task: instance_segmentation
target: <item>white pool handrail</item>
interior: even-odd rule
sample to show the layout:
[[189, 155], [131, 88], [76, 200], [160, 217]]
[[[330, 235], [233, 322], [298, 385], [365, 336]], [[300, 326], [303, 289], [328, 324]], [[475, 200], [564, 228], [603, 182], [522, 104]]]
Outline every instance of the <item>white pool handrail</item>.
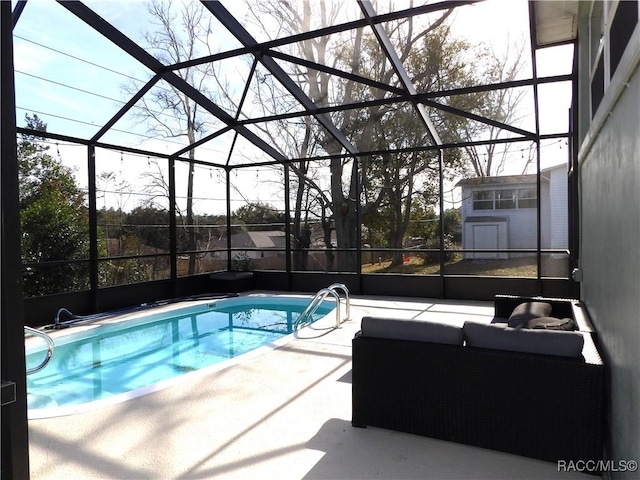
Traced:
[[346, 316], [345, 320], [348, 320], [350, 315], [350, 302], [348, 288], [343, 284], [339, 283], [335, 283], [327, 287], [322, 289], [317, 292], [311, 301], [295, 322], [294, 326], [294, 330], [298, 330], [302, 324], [311, 322], [313, 315], [319, 307], [321, 303], [328, 295], [332, 295], [336, 300], [336, 323], [335, 327], [337, 328], [341, 325], [340, 304], [340, 297], [336, 291], [337, 289], [341, 289], [345, 293], [346, 299]]
[[45, 368], [51, 359], [53, 355], [54, 351], [54, 344], [53, 340], [50, 336], [43, 332], [39, 330], [26, 326], [24, 327], [25, 332], [43, 338], [47, 342], [48, 346], [47, 350], [47, 354], [44, 360], [40, 364], [36, 366], [26, 370], [26, 374], [29, 375], [37, 372]]
[[350, 302], [349, 291], [345, 284], [339, 283], [335, 283], [326, 288], [336, 291], [335, 290], [339, 289], [343, 291], [345, 295], [346, 310], [346, 314], [345, 321], [350, 319]]

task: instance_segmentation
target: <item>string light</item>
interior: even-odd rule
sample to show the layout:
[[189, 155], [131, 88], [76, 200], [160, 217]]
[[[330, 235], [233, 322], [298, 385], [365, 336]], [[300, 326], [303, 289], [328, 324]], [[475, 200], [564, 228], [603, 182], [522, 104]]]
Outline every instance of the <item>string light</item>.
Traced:
[[[524, 153], [527, 152], [531, 153], [534, 149], [532, 144], [531, 146], [523, 148], [512, 150], [507, 148], [507, 149], [500, 151], [495, 151], [490, 155], [494, 158], [501, 155], [510, 154], [514, 155], [520, 152], [522, 160], [526, 160]], [[563, 142], [565, 147], [568, 145], [568, 141], [561, 138], [552, 143], [548, 143], [544, 140], [541, 141], [546, 143], [540, 145], [540, 152], [544, 149], [558, 145], [558, 147], [561, 151], [563, 148]], [[478, 152], [478, 159], [486, 161], [488, 157], [487, 153]]]

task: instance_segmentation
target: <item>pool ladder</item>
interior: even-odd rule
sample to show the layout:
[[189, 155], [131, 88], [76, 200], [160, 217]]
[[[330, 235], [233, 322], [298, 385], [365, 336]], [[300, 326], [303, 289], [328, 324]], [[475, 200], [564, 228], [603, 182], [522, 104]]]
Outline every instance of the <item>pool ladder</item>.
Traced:
[[294, 330], [297, 330], [307, 324], [312, 322], [312, 317], [313, 315], [327, 296], [332, 295], [336, 300], [336, 329], [341, 324], [340, 305], [340, 297], [336, 290], [341, 290], [345, 293], [346, 307], [346, 316], [345, 320], [348, 320], [350, 316], [350, 303], [349, 292], [346, 286], [340, 283], [335, 283], [327, 287], [322, 289], [317, 292], [311, 301], [295, 322], [294, 326]]
[[54, 341], [50, 336], [43, 332], [33, 328], [26, 326], [24, 326], [25, 333], [28, 333], [38, 337], [42, 338], [46, 341], [48, 346], [47, 350], [47, 354], [44, 360], [37, 366], [26, 370], [26, 374], [29, 375], [37, 372], [45, 368], [51, 359], [53, 355], [54, 349]]

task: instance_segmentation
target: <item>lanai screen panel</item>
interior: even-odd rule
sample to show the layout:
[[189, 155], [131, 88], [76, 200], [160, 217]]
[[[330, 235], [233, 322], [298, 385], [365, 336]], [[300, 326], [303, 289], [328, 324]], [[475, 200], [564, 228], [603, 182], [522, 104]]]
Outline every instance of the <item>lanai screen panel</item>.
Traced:
[[153, 73], [56, 2], [28, 2], [14, 30], [17, 118], [19, 127], [25, 125], [24, 114], [36, 114], [45, 120], [50, 132], [86, 139], [90, 139], [129, 99], [131, 95], [122, 92], [119, 86], [127, 82], [145, 83], [152, 77]]
[[[295, 252], [289, 262], [295, 271], [310, 268], [295, 256], [307, 249], [320, 251], [318, 270], [356, 272], [363, 259], [357, 256], [364, 243], [385, 252], [396, 265], [419, 251], [423, 258], [444, 255], [448, 266], [476, 249], [465, 241], [460, 181], [516, 175], [535, 175], [535, 194], [515, 189], [492, 193], [491, 202], [502, 210], [534, 204], [534, 251], [547, 245], [543, 198], [545, 168], [566, 160], [570, 97], [570, 51], [564, 69], [538, 69], [538, 76], [561, 75], [564, 83], [533, 85], [526, 2], [426, 2], [410, 3], [306, 2], [174, 2], [167, 11], [166, 3], [116, 2], [75, 3], [29, 2], [16, 29], [16, 49], [28, 53], [17, 62], [18, 112], [42, 112], [50, 131], [103, 147], [110, 166], [127, 161], [124, 170], [136, 181], [153, 174], [153, 165], [163, 165], [168, 199], [159, 210], [175, 210], [177, 256], [188, 257], [187, 268], [178, 267], [180, 276], [220, 269], [228, 256], [217, 266], [201, 264], [226, 247], [237, 223], [225, 216], [262, 205], [292, 219], [281, 248], [290, 244]], [[158, 19], [165, 13], [178, 33], [175, 49], [167, 48], [167, 31]], [[195, 14], [194, 41], [188, 49], [189, 33], [182, 28], [183, 14]], [[510, 257], [529, 246], [512, 241], [495, 249]], [[385, 214], [388, 225], [400, 224], [405, 211], [410, 221], [395, 232], [376, 230]], [[540, 97], [541, 128], [536, 132], [534, 92]], [[310, 235], [299, 241], [302, 224], [315, 222]], [[40, 30], [50, 33], [52, 42], [36, 39]], [[45, 60], [39, 65], [28, 61], [36, 54]], [[286, 221], [276, 216], [280, 237]], [[394, 210], [394, 195], [406, 203]], [[175, 163], [175, 184], [167, 180]], [[537, 133], [545, 135], [538, 150]], [[175, 205], [168, 203], [174, 187]], [[391, 269], [389, 273], [420, 273]], [[290, 165], [288, 185], [284, 166]], [[289, 210], [283, 200], [289, 191]], [[136, 170], [147, 163], [147, 173]]]

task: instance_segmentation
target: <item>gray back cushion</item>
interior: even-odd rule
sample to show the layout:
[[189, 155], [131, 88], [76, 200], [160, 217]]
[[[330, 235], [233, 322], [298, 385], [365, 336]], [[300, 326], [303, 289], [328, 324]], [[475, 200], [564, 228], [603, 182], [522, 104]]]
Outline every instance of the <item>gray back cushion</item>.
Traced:
[[361, 328], [363, 336], [369, 337], [416, 341], [458, 345], [462, 345], [464, 340], [462, 328], [457, 326], [435, 322], [406, 319], [387, 318], [366, 316], [362, 320]]
[[467, 346], [483, 348], [571, 357], [581, 357], [584, 339], [580, 332], [560, 331], [541, 329], [511, 328], [504, 324], [484, 324], [473, 322], [465, 322], [463, 329]]

